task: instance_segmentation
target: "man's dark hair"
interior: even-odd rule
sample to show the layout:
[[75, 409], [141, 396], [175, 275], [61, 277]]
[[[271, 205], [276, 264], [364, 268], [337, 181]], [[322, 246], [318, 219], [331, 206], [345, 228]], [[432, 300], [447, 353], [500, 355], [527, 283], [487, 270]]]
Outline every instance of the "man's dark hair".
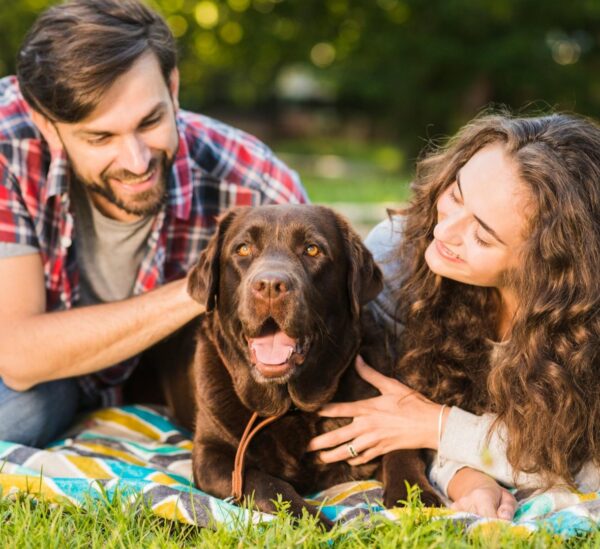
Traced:
[[129, 70], [136, 60], [149, 51], [155, 54], [166, 84], [176, 64], [176, 46], [172, 33], [161, 16], [137, 0], [72, 0], [50, 8], [41, 14], [26, 36], [17, 57], [17, 75], [22, 93], [29, 105], [53, 121], [73, 123], [82, 120], [94, 110], [104, 93], [117, 78]]

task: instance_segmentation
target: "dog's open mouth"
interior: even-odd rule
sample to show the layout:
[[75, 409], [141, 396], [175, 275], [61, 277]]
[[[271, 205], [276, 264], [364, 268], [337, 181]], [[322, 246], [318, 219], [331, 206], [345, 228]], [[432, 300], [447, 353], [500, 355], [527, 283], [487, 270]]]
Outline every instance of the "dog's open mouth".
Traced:
[[279, 325], [270, 317], [262, 326], [257, 336], [247, 338], [250, 351], [251, 360], [260, 374], [266, 378], [281, 378], [291, 372], [295, 366], [301, 364], [304, 360], [308, 343], [291, 337], [281, 330]]

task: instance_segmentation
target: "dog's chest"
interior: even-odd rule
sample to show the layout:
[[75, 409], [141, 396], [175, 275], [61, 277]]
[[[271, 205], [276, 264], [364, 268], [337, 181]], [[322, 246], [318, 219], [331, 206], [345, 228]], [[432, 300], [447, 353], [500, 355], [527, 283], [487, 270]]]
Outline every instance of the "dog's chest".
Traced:
[[373, 477], [378, 467], [378, 462], [372, 463], [359, 467], [351, 467], [345, 462], [326, 464], [319, 462], [316, 453], [306, 451], [310, 439], [318, 434], [347, 423], [347, 420], [331, 419], [322, 419], [314, 414], [299, 412], [290, 412], [269, 426], [253, 440], [248, 455], [248, 464], [272, 475], [290, 482], [299, 493], [308, 493], [325, 488], [333, 484], [353, 480], [359, 480]]
[[296, 487], [304, 485], [314, 476], [314, 456], [306, 451], [309, 441], [316, 433], [315, 425], [318, 418], [313, 414], [298, 412], [289, 412], [267, 427], [254, 438], [248, 450], [248, 464], [279, 478], [285, 479]]

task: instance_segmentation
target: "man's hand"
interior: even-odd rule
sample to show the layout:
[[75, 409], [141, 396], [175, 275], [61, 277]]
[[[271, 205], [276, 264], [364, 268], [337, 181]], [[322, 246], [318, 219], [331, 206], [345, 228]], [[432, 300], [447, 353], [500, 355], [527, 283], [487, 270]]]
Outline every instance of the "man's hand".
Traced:
[[[436, 449], [438, 444], [438, 423], [441, 407], [427, 399], [422, 395], [396, 380], [385, 376], [365, 364], [359, 356], [356, 361], [356, 369], [360, 376], [379, 390], [382, 395], [369, 399], [353, 402], [327, 404], [319, 411], [319, 415], [326, 417], [350, 417], [354, 420], [348, 425], [313, 438], [308, 446], [309, 452], [331, 448], [319, 453], [320, 460], [326, 463], [345, 460], [352, 465], [362, 464], [391, 451], [401, 449], [429, 448]], [[359, 455], [352, 458], [350, 446]]]

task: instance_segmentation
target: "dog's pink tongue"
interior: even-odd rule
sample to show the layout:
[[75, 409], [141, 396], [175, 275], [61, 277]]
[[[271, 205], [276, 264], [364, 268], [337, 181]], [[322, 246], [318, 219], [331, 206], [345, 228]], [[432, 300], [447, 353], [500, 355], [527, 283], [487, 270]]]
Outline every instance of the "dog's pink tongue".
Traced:
[[296, 340], [287, 336], [283, 331], [279, 331], [271, 335], [249, 339], [249, 344], [252, 351], [254, 351], [256, 361], [268, 365], [276, 365], [285, 363], [294, 350], [296, 344]]

